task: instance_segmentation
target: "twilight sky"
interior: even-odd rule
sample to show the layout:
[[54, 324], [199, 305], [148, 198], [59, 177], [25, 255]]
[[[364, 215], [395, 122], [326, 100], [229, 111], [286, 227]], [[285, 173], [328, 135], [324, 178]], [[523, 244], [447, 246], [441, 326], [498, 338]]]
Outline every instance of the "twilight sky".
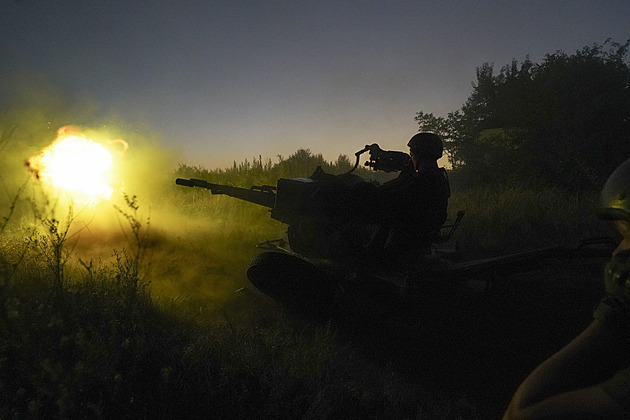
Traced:
[[341, 153], [349, 154], [375, 141], [383, 148], [405, 150], [406, 141], [418, 130], [413, 118], [420, 109], [441, 116], [460, 107], [471, 93], [476, 68], [485, 62], [495, 63], [495, 70], [515, 59], [521, 62], [528, 55], [536, 62], [559, 49], [571, 54], [584, 46], [603, 42], [608, 38], [624, 43], [630, 36], [630, 2], [626, 0], [570, 0], [380, 1], [224, 0], [220, 1], [78, 0], [0, 0], [0, 83], [7, 83], [12, 75], [27, 72], [43, 75], [62, 91], [96, 102], [104, 115], [115, 112], [131, 123], [146, 122], [165, 138], [166, 145], [181, 154], [181, 162], [212, 168], [260, 155], [275, 160], [278, 154], [286, 157], [300, 148], [308, 148], [332, 161]]

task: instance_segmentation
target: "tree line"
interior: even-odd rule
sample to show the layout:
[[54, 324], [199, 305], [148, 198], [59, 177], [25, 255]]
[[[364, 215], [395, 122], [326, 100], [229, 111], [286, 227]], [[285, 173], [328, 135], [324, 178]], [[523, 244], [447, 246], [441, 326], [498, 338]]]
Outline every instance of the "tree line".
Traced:
[[527, 57], [522, 63], [514, 60], [496, 72], [492, 63], [485, 63], [476, 69], [476, 81], [471, 94], [461, 108], [440, 118], [423, 111], [417, 112], [415, 119], [421, 131], [433, 131], [443, 137], [448, 158], [459, 178], [464, 178], [473, 183], [501, 183], [507, 180], [523, 183], [545, 184], [573, 191], [600, 189], [607, 176], [622, 162], [630, 156], [630, 62], [628, 58], [630, 39], [622, 44], [608, 40], [602, 44], [587, 46], [570, 55], [562, 51], [546, 55], [540, 63], [534, 63]]

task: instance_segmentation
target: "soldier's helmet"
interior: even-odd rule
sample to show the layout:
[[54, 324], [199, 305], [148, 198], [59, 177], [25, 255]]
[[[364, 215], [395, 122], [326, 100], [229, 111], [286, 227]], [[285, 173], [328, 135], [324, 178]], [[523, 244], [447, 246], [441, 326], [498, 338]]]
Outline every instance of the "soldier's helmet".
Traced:
[[434, 133], [427, 132], [423, 132], [414, 135], [409, 141], [407, 146], [417, 154], [422, 157], [437, 160], [443, 155], [443, 146], [442, 139]]
[[630, 158], [616, 168], [607, 180], [600, 194], [599, 207], [597, 211], [599, 217], [608, 220], [614, 220], [621, 219], [630, 221]]

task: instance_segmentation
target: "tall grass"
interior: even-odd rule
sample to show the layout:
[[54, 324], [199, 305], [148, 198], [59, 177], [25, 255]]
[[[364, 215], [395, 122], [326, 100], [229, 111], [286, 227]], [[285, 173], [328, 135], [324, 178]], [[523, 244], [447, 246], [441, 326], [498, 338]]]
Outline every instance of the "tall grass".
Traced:
[[479, 186], [460, 191], [455, 190], [449, 204], [451, 212], [465, 210], [466, 214], [455, 237], [464, 253], [470, 258], [557, 245], [574, 246], [581, 240], [593, 237], [604, 236], [615, 237], [610, 225], [597, 219], [595, 212], [597, 207], [598, 194], [593, 192], [571, 193], [548, 187], [535, 187], [511, 186]]
[[[80, 260], [76, 265], [69, 263], [67, 233], [73, 215], [64, 221], [50, 217], [41, 218], [39, 229], [29, 231], [32, 237], [4, 235], [0, 255], [0, 351], [0, 418], [173, 418], [190, 417], [236, 418], [409, 417], [422, 405], [422, 400], [389, 370], [377, 367], [366, 368], [370, 363], [336, 341], [334, 329], [324, 326], [312, 326], [278, 315], [262, 297], [244, 292], [220, 302], [193, 294], [170, 296], [153, 294], [151, 281], [158, 283], [166, 274], [163, 266], [144, 272], [145, 251], [172, 246], [151, 244], [144, 232], [149, 226], [141, 222], [137, 200], [128, 197], [126, 207], [118, 209], [128, 223], [128, 240], [122, 249], [114, 251], [110, 262]], [[19, 264], [14, 264], [15, 250], [27, 249]], [[195, 246], [207, 246], [208, 236], [200, 236]], [[233, 240], [223, 245], [229, 247], [240, 242]], [[147, 278], [147, 272], [153, 272], [154, 278]]]
[[[247, 286], [244, 271], [257, 242], [283, 235], [286, 226], [270, 219], [266, 209], [226, 197], [211, 195], [208, 191], [172, 186], [160, 203], [152, 203], [151, 225], [142, 215], [141, 201], [129, 196], [117, 210], [125, 223], [125, 233], [106, 259], [77, 255], [68, 242], [68, 227], [74, 215], [60, 218], [44, 212], [35, 218], [37, 229], [14, 218], [12, 208], [7, 209], [0, 236], [0, 418], [178, 418], [185, 417], [240, 418], [484, 418], [469, 404], [433, 391], [431, 384], [410, 383], [388, 365], [380, 365], [340, 340], [333, 325], [309, 325], [285, 315], [269, 300]], [[595, 204], [595, 195], [570, 195], [553, 189], [497, 188], [476, 187], [453, 192], [450, 207], [453, 216], [458, 209], [467, 212], [456, 238], [470, 257], [561, 243], [608, 232], [590, 216]], [[259, 159], [214, 171], [182, 165], [174, 176], [204, 178], [212, 182], [243, 186], [275, 183], [278, 177], [309, 175], [323, 159], [306, 151], [302, 151], [276, 164]], [[329, 172], [343, 173], [353, 165], [342, 157], [335, 163], [325, 164]]]

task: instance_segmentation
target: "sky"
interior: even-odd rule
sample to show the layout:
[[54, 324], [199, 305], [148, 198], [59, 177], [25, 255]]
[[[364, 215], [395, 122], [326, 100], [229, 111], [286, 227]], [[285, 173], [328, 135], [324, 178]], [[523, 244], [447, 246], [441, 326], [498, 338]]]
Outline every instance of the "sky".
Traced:
[[216, 168], [260, 156], [277, 161], [277, 155], [286, 157], [303, 147], [334, 161], [340, 154], [351, 155], [366, 144], [379, 143], [383, 149], [406, 150], [406, 142], [419, 129], [413, 118], [419, 110], [442, 116], [461, 107], [472, 91], [476, 68], [487, 62], [499, 68], [515, 59], [540, 62], [545, 54], [562, 50], [568, 53], [607, 40], [625, 42], [630, 36], [630, 2], [623, 0], [424, 1], [362, 1], [252, 0], [248, 1], [50, 0], [0, 0], [0, 83], [9, 83], [12, 76], [26, 73], [40, 75], [66, 94], [87, 99], [97, 106], [102, 115], [119, 114], [132, 126], [153, 128], [181, 163]]

